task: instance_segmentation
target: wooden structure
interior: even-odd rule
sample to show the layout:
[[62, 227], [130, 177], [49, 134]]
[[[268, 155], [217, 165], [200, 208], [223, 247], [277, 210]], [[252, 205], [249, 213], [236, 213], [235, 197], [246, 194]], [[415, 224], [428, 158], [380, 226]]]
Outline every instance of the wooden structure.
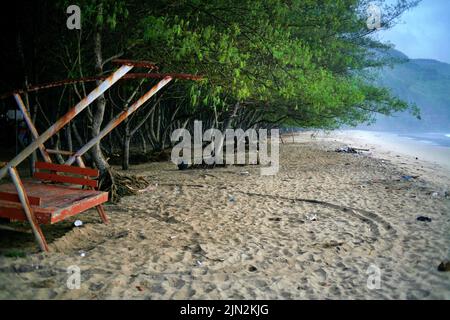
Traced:
[[[48, 251], [48, 246], [39, 224], [52, 224], [92, 208], [96, 208], [103, 222], [108, 224], [108, 218], [102, 204], [108, 201], [108, 193], [97, 190], [96, 178], [100, 175], [97, 170], [85, 167], [82, 157], [91, 148], [173, 79], [198, 80], [202, 78], [195, 75], [179, 74], [135, 74], [127, 78], [132, 79], [141, 77], [162, 79], [131, 106], [120, 113], [105, 126], [97, 136], [93, 138], [76, 152], [46, 149], [44, 143], [60, 130], [115, 83], [122, 78], [134, 67], [157, 69], [155, 65], [149, 62], [141, 61], [118, 60], [114, 63], [121, 65], [114, 73], [104, 79], [99, 85], [55, 123], [43, 133], [39, 135], [32, 121], [28, 111], [20, 96], [23, 90], [13, 93], [17, 104], [22, 113], [34, 140], [9, 162], [0, 167], [0, 180], [9, 174], [13, 184], [0, 184], [0, 218], [5, 218], [13, 220], [29, 221], [34, 235], [42, 251]], [[31, 180], [21, 181], [16, 167], [36, 150], [38, 148], [44, 161], [35, 163], [35, 172]], [[69, 156], [64, 165], [52, 163], [51, 154], [57, 154]], [[36, 86], [35, 88], [48, 88], [66, 84], [71, 82], [66, 80], [43, 86]], [[78, 166], [72, 166], [76, 162]]]
[[[35, 236], [42, 250], [48, 251], [48, 246], [39, 224], [53, 224], [74, 215], [95, 207], [104, 223], [108, 223], [108, 218], [102, 204], [108, 201], [108, 193], [95, 190], [97, 186], [97, 181], [88, 178], [99, 176], [98, 170], [43, 162], [35, 162], [36, 171], [33, 179], [21, 181], [15, 168], [11, 168], [10, 173], [14, 184], [0, 184], [0, 217], [20, 221], [29, 221]], [[60, 173], [71, 173], [80, 175], [83, 177], [74, 177], [66, 175]], [[73, 185], [89, 186], [91, 189], [80, 189]], [[38, 180], [46, 181], [51, 183], [42, 183]], [[43, 173], [43, 169], [50, 171]]]

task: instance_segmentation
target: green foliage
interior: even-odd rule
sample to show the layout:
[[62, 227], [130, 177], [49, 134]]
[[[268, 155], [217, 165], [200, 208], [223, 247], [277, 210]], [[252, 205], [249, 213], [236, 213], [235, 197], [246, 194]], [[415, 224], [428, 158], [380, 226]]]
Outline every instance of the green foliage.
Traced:
[[[259, 106], [262, 117], [268, 119], [282, 118], [284, 122], [300, 126], [335, 127], [373, 121], [375, 113], [389, 114], [410, 108], [414, 108], [394, 97], [388, 90], [378, 88], [366, 77], [369, 70], [387, 64], [372, 54], [375, 47], [380, 50], [388, 47], [372, 39], [366, 25], [365, 9], [368, 4], [366, 0], [344, 0], [332, 1], [298, 0], [287, 1], [279, 0], [256, 1], [244, 0], [195, 0], [173, 1], [159, 0], [153, 1], [135, 0], [131, 1], [83, 0], [80, 5], [86, 19], [120, 33], [124, 48], [132, 48], [133, 58], [153, 61], [160, 65], [163, 71], [197, 73], [205, 76], [205, 82], [177, 82], [176, 86], [185, 91], [188, 103], [186, 110], [190, 112], [224, 112], [238, 100], [243, 105]], [[395, 17], [416, 4], [413, 0], [400, 0], [397, 6], [383, 5], [383, 12], [388, 28]], [[100, 4], [104, 10], [98, 15]]]
[[[109, 29], [114, 30], [121, 19], [126, 19], [129, 14], [125, 0], [81, 0], [76, 3], [80, 8], [83, 29], [89, 29], [96, 24]], [[72, 1], [63, 0], [59, 4], [63, 9], [74, 3], [70, 2]]]

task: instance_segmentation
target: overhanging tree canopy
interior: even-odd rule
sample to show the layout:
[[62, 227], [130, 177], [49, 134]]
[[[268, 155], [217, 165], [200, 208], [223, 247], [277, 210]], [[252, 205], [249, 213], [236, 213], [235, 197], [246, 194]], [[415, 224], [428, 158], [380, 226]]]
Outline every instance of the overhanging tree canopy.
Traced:
[[[151, 60], [161, 67], [160, 72], [186, 72], [205, 75], [205, 79], [199, 83], [177, 82], [152, 105], [142, 110], [122, 126], [123, 133], [98, 146], [91, 155], [99, 168], [106, 166], [102, 153], [113, 154], [118, 142], [122, 143], [125, 155], [134, 136], [140, 138], [144, 148], [148, 142], [153, 149], [163, 149], [167, 144], [170, 133], [174, 128], [191, 125], [194, 119], [200, 119], [215, 127], [239, 126], [243, 128], [266, 125], [330, 128], [372, 121], [375, 113], [389, 114], [406, 109], [417, 112], [415, 108], [391, 95], [386, 89], [376, 87], [370, 79], [371, 70], [388, 63], [378, 53], [388, 48], [373, 37], [377, 30], [368, 30], [366, 9], [370, 1], [360, 0], [318, 1], [312, 0], [276, 0], [260, 1], [238, 0], [166, 0], [144, 1], [83, 0], [78, 3], [82, 13], [82, 28], [79, 32], [65, 28], [67, 0], [55, 4], [39, 1], [27, 9], [33, 13], [33, 20], [20, 12], [16, 33], [6, 41], [16, 37], [20, 46], [6, 46], [12, 56], [22, 49], [23, 77], [14, 83], [4, 83], [5, 90], [65, 78], [76, 78], [88, 76], [101, 76], [109, 72], [112, 59], [124, 57], [139, 60]], [[122, 86], [101, 99], [93, 111], [87, 111], [85, 117], [72, 124], [67, 137], [58, 137], [52, 144], [72, 144], [72, 134], [80, 146], [100, 130], [105, 118], [112, 118], [141, 88], [144, 82], [133, 82]], [[83, 97], [89, 84], [71, 84], [55, 94], [30, 93], [26, 100], [39, 128], [65, 112], [75, 98]], [[389, 28], [403, 12], [417, 4], [416, 0], [399, 0], [392, 6], [381, 0], [383, 28]], [[19, 69], [20, 60], [12, 63]]]

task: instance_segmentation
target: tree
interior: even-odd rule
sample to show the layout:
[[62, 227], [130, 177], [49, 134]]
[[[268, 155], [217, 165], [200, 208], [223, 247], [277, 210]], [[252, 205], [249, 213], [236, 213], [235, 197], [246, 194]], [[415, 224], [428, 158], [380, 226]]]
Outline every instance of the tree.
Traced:
[[[37, 46], [34, 66], [45, 66], [29, 72], [29, 79], [40, 82], [93, 75], [105, 75], [113, 70], [109, 63], [115, 57], [152, 61], [160, 66], [160, 72], [184, 72], [204, 75], [206, 80], [199, 82], [175, 81], [156, 104], [136, 114], [107, 140], [95, 146], [91, 152], [92, 161], [104, 172], [109, 167], [103, 154], [107, 151], [110, 158], [118, 149], [123, 158], [123, 167], [128, 168], [130, 150], [138, 133], [142, 144], [161, 151], [169, 142], [170, 132], [179, 127], [190, 128], [196, 119], [223, 130], [229, 127], [295, 126], [300, 127], [333, 128], [373, 121], [375, 113], [389, 114], [406, 109], [416, 112], [416, 108], [398, 99], [388, 91], [373, 83], [373, 70], [389, 63], [380, 53], [390, 48], [372, 36], [377, 30], [369, 30], [366, 25], [368, 0], [317, 1], [313, 0], [269, 0], [260, 2], [247, 0], [156, 0], [151, 2], [142, 0], [79, 0], [82, 16], [82, 31], [67, 30], [65, 26], [65, 9], [70, 3], [64, 0], [52, 5], [39, 0], [44, 9], [32, 25], [51, 32], [28, 35], [34, 41], [23, 41], [26, 61], [30, 50]], [[72, 122], [67, 138], [60, 136], [50, 142], [57, 147], [79, 147], [98, 133], [105, 118], [111, 118], [130, 103], [136, 88], [143, 91], [149, 85], [150, 79], [142, 82], [122, 82], [111, 89], [81, 116]], [[31, 94], [37, 102], [36, 123], [41, 129], [46, 127], [78, 99], [83, 99], [91, 84], [85, 83], [65, 87], [48, 94]], [[416, 0], [399, 0], [393, 4], [389, 1], [379, 1], [383, 14], [383, 27], [390, 28], [402, 13], [418, 4]], [[22, 76], [11, 89], [22, 86]], [[22, 25], [29, 27], [30, 21], [26, 18]]]

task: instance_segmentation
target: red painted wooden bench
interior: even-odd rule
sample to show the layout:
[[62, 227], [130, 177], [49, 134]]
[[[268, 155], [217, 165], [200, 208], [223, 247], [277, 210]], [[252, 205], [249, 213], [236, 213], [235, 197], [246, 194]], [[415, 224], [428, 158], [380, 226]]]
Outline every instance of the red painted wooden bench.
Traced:
[[[156, 70], [155, 64], [145, 61], [115, 60], [121, 66], [109, 76], [90, 80], [103, 80], [101, 83], [44, 132], [40, 136], [36, 129], [28, 110], [20, 95], [26, 91], [20, 90], [12, 93], [34, 140], [10, 161], [5, 164], [0, 163], [0, 180], [9, 175], [13, 184], [0, 184], [0, 218], [29, 221], [34, 235], [42, 250], [48, 251], [48, 247], [39, 225], [46, 223], [52, 224], [91, 208], [96, 208], [103, 222], [108, 223], [108, 219], [101, 203], [108, 201], [108, 193], [96, 191], [98, 171], [84, 167], [82, 156], [87, 152], [112, 130], [148, 101], [155, 94], [175, 78], [196, 81], [201, 80], [201, 76], [182, 74], [169, 74], [139, 73], [127, 75], [129, 79], [142, 78], [154, 78], [162, 79], [131, 105], [114, 117], [100, 132], [77, 151], [73, 152], [46, 149], [44, 143], [47, 141], [120, 79], [126, 79], [125, 75], [134, 67], [143, 67]], [[16, 167], [28, 157], [38, 148], [45, 162], [39, 162], [35, 164], [37, 171], [33, 178], [23, 183], [19, 176]], [[59, 82], [29, 87], [27, 91], [36, 90], [85, 81], [87, 79], [69, 79]], [[65, 165], [52, 164], [51, 154], [59, 154], [69, 156]], [[76, 161], [80, 167], [70, 166]], [[78, 175], [77, 177], [69, 176], [69, 174]], [[73, 185], [83, 186], [77, 188]]]
[[9, 183], [0, 185], [0, 217], [12, 220], [25, 221], [29, 221], [32, 227], [36, 237], [41, 247], [44, 251], [48, 251], [48, 247], [44, 236], [39, 226], [41, 224], [53, 224], [92, 208], [96, 208], [103, 222], [108, 224], [108, 218], [103, 208], [102, 204], [108, 201], [108, 193], [96, 190], [98, 182], [93, 179], [99, 176], [98, 170], [86, 168], [42, 162], [35, 162], [35, 174], [32, 179], [20, 181], [29, 205], [30, 212], [27, 214], [27, 210], [23, 205], [15, 185]]

